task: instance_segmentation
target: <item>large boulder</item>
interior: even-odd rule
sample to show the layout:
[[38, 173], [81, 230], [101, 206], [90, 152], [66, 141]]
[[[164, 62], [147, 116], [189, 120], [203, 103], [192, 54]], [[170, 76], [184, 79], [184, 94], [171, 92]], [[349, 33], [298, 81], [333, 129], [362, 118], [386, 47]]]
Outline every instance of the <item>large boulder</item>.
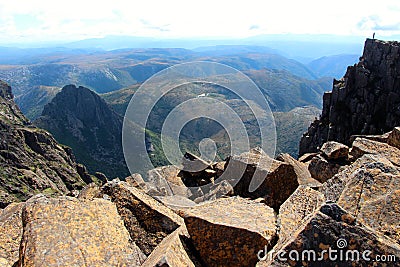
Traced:
[[336, 162], [329, 161], [322, 156], [320, 155], [316, 155], [318, 156], [313, 157], [309, 163], [308, 165], [308, 169], [312, 177], [313, 178], [322, 183], [323, 183], [332, 178], [339, 170], [341, 166]]
[[356, 170], [348, 176], [345, 187], [337, 203], [344, 208], [360, 222], [394, 239], [400, 244], [400, 169], [387, 160], [378, 160], [380, 161], [371, 162]]
[[132, 238], [143, 252], [148, 256], [166, 236], [171, 233], [184, 224], [183, 219], [180, 217], [169, 208], [143, 192], [142, 190], [129, 186], [126, 182], [116, 181], [111, 181], [104, 185], [102, 189], [103, 193], [109, 195], [111, 199], [116, 205], [119, 213], [122, 217], [129, 232]]
[[[258, 262], [258, 266], [308, 266], [312, 267], [327, 266], [399, 266], [400, 248], [393, 240], [388, 239], [371, 229], [357, 222], [357, 220], [336, 204], [325, 204], [313, 214], [308, 219], [298, 230], [292, 239], [283, 244], [279, 243], [268, 255], [261, 257], [262, 261]], [[378, 259], [387, 259], [379, 265]]]
[[365, 154], [370, 154], [381, 155], [385, 157], [397, 166], [400, 166], [400, 149], [387, 144], [367, 139], [361, 138], [356, 138], [354, 142], [352, 143], [352, 147], [350, 153], [355, 159], [359, 158]]
[[395, 127], [392, 131], [388, 133], [387, 142], [390, 145], [400, 149], [400, 127]]
[[352, 175], [361, 169], [365, 169], [368, 166], [376, 162], [380, 162], [384, 164], [391, 164], [389, 160], [379, 155], [366, 154], [354, 162], [350, 165], [343, 168], [340, 172], [324, 183], [320, 190], [324, 195], [327, 201], [337, 202], [340, 196], [345, 188], [347, 183]]
[[167, 166], [163, 166], [148, 171], [147, 176], [148, 183], [146, 183], [147, 187], [147, 191], [150, 195], [155, 196], [169, 196], [178, 195], [183, 196], [188, 198], [191, 196], [191, 192], [186, 186], [182, 180], [181, 176], [181, 170], [175, 166], [171, 165]]
[[207, 266], [254, 266], [257, 261], [257, 252], [265, 247], [271, 248], [275, 243], [277, 238], [276, 231], [276, 217], [273, 209], [257, 201], [249, 200], [237, 196], [228, 198], [221, 198], [217, 200], [203, 203], [191, 209], [185, 210], [183, 214], [188, 231], [196, 249]]
[[142, 265], [142, 267], [152, 267], [156, 266], [171, 267], [190, 267], [201, 266], [198, 259], [194, 255], [193, 251], [191, 251], [187, 242], [188, 242], [187, 231], [183, 225], [165, 238], [163, 240], [149, 256], [146, 260]]
[[314, 188], [318, 188], [322, 186], [322, 184], [311, 176], [306, 164], [302, 162], [296, 160], [288, 154], [284, 153], [285, 154], [280, 154], [276, 159], [284, 162], [292, 166], [293, 166], [295, 173], [296, 173], [298, 182], [300, 186], [306, 186]]
[[101, 199], [81, 200], [69, 197], [49, 198], [39, 196], [29, 200], [24, 207], [22, 216], [24, 229], [20, 249], [19, 266], [92, 266], [138, 266], [145, 260], [144, 255], [131, 239], [114, 204], [109, 201]]
[[[261, 153], [246, 152], [239, 155], [232, 156], [228, 158], [225, 170], [222, 177], [228, 177], [237, 181], [237, 182], [234, 186], [234, 194], [244, 197], [248, 197], [254, 199], [262, 197], [267, 205], [277, 210], [284, 201], [295, 191], [299, 184], [296, 173], [293, 166], [284, 162], [278, 161], [271, 158], [265, 154]], [[260, 185], [255, 189], [250, 187], [250, 185]]]
[[19, 248], [22, 236], [23, 231], [22, 220], [22, 209], [25, 203], [13, 203], [9, 205], [3, 210], [0, 210], [0, 264], [2, 259], [3, 263], [0, 266], [11, 266], [18, 261], [19, 257]]
[[325, 143], [324, 143], [321, 148], [320, 150], [327, 159], [340, 159], [347, 158], [348, 156], [349, 151], [349, 147], [343, 144], [333, 141], [329, 141]]

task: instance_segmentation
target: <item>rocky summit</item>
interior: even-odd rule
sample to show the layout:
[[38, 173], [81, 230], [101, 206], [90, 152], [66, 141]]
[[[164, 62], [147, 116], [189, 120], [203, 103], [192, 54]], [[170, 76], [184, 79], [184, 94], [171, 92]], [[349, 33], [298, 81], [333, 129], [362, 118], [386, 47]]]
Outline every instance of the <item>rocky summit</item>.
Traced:
[[[394, 127], [381, 134], [372, 130], [372, 134], [347, 128], [345, 141], [339, 138], [326, 142], [312, 137], [320, 143], [309, 153], [305, 153], [297, 160], [285, 153], [271, 159], [263, 150], [257, 148], [238, 155], [232, 155], [223, 161], [209, 162], [189, 153], [184, 156], [186, 166], [197, 166], [196, 172], [183, 171], [174, 166], [163, 166], [149, 171], [146, 177], [133, 173], [123, 181], [119, 179], [84, 185], [85, 180], [73, 171], [77, 166], [70, 151], [56, 143], [48, 133], [30, 125], [13, 102], [10, 88], [5, 85], [1, 87], [2, 123], [8, 127], [1, 133], [13, 149], [20, 152], [19, 157], [2, 157], [2, 168], [10, 174], [1, 176], [5, 193], [23, 192], [27, 178], [19, 178], [14, 173], [22, 172], [24, 164], [34, 164], [30, 156], [34, 155], [42, 161], [41, 173], [47, 174], [46, 168], [53, 170], [51, 155], [59, 155], [56, 162], [69, 165], [78, 182], [73, 184], [79, 193], [67, 196], [71, 186], [70, 181], [58, 172], [59, 181], [52, 177], [34, 180], [39, 184], [63, 185], [67, 188], [56, 196], [47, 194], [47, 190], [29, 192], [23, 199], [9, 198], [0, 209], [0, 266], [38, 266], [146, 266], [195, 267], [218, 266], [240, 267], [257, 266], [339, 266], [400, 266], [400, 127]], [[392, 56], [393, 48], [397, 43], [385, 43], [375, 40], [367, 40], [366, 48], [381, 47], [384, 54], [364, 52], [364, 63], [369, 62], [385, 62]], [[348, 123], [344, 120], [331, 125], [341, 133]], [[31, 140], [25, 131], [42, 133]], [[353, 84], [362, 83], [360, 76], [354, 76]], [[369, 69], [369, 77], [378, 77], [374, 69]], [[254, 191], [250, 188], [255, 181], [259, 186]], [[70, 161], [62, 161], [64, 155], [69, 155]], [[357, 118], [371, 122], [366, 112], [366, 118]], [[382, 81], [382, 86], [389, 83]]]
[[299, 154], [302, 155], [309, 152], [315, 152], [327, 141], [337, 141], [346, 145], [351, 145], [351, 136], [356, 134], [367, 135], [382, 134], [389, 131], [400, 124], [400, 43], [395, 41], [391, 42], [386, 42], [374, 39], [367, 39], [365, 43], [364, 51], [359, 63], [349, 67], [344, 77], [339, 80], [334, 80], [333, 84], [333, 88], [331, 92], [326, 92], [323, 97], [323, 108], [322, 115], [311, 124], [307, 132], [303, 136], [300, 142]]

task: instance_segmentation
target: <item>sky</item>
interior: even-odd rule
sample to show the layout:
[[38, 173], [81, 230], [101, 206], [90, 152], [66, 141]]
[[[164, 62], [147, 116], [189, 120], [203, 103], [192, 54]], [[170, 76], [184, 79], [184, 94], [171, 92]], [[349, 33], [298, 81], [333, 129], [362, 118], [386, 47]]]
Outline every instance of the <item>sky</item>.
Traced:
[[158, 0], [114, 0], [110, 1], [74, 0], [0, 0], [0, 44], [11, 43], [62, 41], [70, 41], [114, 35], [137, 36], [164, 38], [241, 38], [265, 34], [327, 34], [361, 36], [370, 36], [374, 32], [381, 36], [394, 35], [400, 34], [400, 5], [399, 0], [366, 0], [362, 1], [354, 0], [332, 0], [328, 1], [318, 0], [246, 0], [242, 1], [210, 0]]

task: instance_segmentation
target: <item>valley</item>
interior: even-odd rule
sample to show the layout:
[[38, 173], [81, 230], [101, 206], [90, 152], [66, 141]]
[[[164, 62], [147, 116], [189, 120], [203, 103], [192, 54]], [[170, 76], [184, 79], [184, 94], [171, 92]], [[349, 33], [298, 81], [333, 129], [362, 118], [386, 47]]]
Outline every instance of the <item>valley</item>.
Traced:
[[[124, 177], [130, 175], [123, 163], [122, 147], [118, 145], [126, 108], [135, 92], [146, 80], [156, 73], [173, 65], [193, 61], [204, 61], [224, 64], [242, 71], [259, 87], [274, 114], [277, 134], [277, 152], [286, 152], [297, 158], [298, 143], [308, 124], [317, 117], [322, 106], [322, 94], [331, 87], [332, 77], [322, 76], [327, 73], [326, 64], [310, 62], [311, 68], [295, 60], [287, 58], [276, 50], [261, 46], [226, 45], [205, 47], [196, 49], [168, 48], [120, 49], [110, 51], [91, 49], [73, 49], [63, 48], [33, 51], [16, 50], [14, 58], [10, 56], [2, 60], [8, 65], [0, 65], [0, 78], [6, 81], [14, 88], [15, 100], [25, 115], [37, 125], [50, 131], [58, 141], [73, 148], [78, 160], [86, 165], [90, 172], [100, 171], [111, 177]], [[256, 128], [254, 118], [245, 118], [248, 111], [245, 107], [245, 103], [227, 91], [214, 86], [191, 85], [174, 90], [163, 98], [150, 115], [147, 129], [153, 146], [152, 161], [156, 166], [169, 165], [168, 161], [163, 154], [161, 144], [161, 126], [167, 115], [176, 105], [203, 93], [230, 105], [243, 121], [249, 132], [252, 148], [260, 145], [259, 133]], [[195, 120], [182, 130], [180, 144], [182, 150], [198, 153], [199, 142], [206, 137], [214, 139], [218, 147], [217, 160], [223, 160], [230, 154], [229, 139], [215, 122], [204, 120]], [[87, 88], [104, 99], [105, 103], [101, 104], [100, 98], [93, 103], [75, 100], [76, 109], [68, 108], [71, 96], [62, 98], [56, 98], [64, 86], [70, 84]], [[107, 114], [114, 114], [112, 119], [98, 121], [102, 114], [97, 114], [85, 121], [76, 111], [85, 110], [107, 109]], [[331, 74], [346, 68], [350, 57], [336, 56], [345, 58], [333, 67]], [[107, 121], [114, 121], [119, 126], [112, 131]], [[104, 153], [109, 153], [108, 159], [104, 158]], [[116, 143], [112, 149], [112, 143]]]

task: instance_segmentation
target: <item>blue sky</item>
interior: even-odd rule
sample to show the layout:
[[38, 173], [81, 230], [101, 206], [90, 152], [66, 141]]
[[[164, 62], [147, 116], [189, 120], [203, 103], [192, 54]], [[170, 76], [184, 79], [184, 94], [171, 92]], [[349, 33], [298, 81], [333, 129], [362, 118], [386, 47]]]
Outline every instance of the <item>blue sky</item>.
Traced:
[[369, 36], [374, 32], [381, 36], [400, 34], [400, 6], [398, 0], [360, 1], [338, 0], [334, 1], [310, 0], [295, 1], [287, 0], [272, 1], [262, 0], [230, 1], [220, 0], [186, 1], [178, 0], [158, 1], [150, 0], [130, 1], [123, 0], [103, 1], [81, 0], [58, 1], [38, 0], [0, 0], [0, 43], [15, 42], [61, 41], [75, 40], [113, 35], [147, 36], [165, 38], [240, 38], [263, 34], [331, 34]]

